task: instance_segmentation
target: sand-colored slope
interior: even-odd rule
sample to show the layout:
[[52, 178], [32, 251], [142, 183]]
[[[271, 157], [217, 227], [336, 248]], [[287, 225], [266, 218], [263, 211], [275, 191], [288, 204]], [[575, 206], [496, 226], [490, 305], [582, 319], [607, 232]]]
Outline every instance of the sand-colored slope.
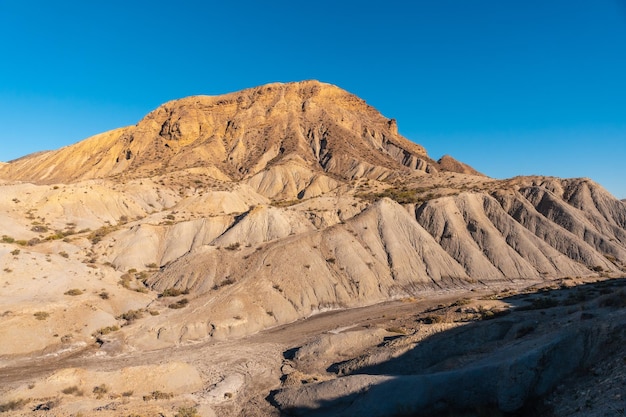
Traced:
[[587, 261], [597, 262], [600, 257], [593, 249], [571, 236], [566, 239], [562, 236], [566, 231], [553, 230], [558, 226], [550, 222], [544, 221], [539, 217], [534, 219], [542, 223], [546, 239], [548, 234], [563, 237], [550, 242], [555, 243], [556, 248], [539, 239], [507, 214], [493, 197], [476, 193], [464, 193], [458, 196], [442, 198], [427, 203], [417, 210], [418, 221], [437, 238], [442, 246], [458, 261], [466, 268], [468, 274], [476, 279], [511, 278], [528, 278], [546, 276], [586, 275], [590, 273], [589, 269], [579, 263], [577, 258], [568, 252], [560, 253], [558, 242], [563, 241], [570, 245], [583, 246], [589, 253]]

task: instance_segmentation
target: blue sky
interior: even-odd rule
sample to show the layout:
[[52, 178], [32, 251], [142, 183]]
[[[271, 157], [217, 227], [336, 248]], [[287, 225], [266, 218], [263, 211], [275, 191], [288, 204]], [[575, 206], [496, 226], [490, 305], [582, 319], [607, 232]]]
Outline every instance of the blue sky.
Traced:
[[59, 148], [112, 128], [134, 124], [155, 107], [169, 100], [195, 94], [221, 94], [271, 82], [315, 79], [335, 84], [363, 98], [388, 117], [397, 118], [400, 133], [425, 147], [433, 158], [449, 154], [488, 175], [501, 178], [524, 174], [540, 174], [567, 177], [592, 177], [619, 198], [626, 198], [626, 0], [492, 0], [338, 1], [320, 0], [313, 2], [275, 1], [109, 1], [105, 2], [0, 0], [0, 126], [0, 160], [6, 161], [39, 150]]

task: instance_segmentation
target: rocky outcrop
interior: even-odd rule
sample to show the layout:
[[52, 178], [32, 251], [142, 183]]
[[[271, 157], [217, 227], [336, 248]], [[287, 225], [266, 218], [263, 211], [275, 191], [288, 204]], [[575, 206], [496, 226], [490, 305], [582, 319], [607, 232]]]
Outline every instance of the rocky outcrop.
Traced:
[[272, 84], [221, 96], [194, 96], [166, 103], [149, 114], [136, 125], [108, 132], [56, 151], [25, 157], [0, 167], [0, 178], [43, 183], [63, 182], [120, 176], [131, 177], [145, 177], [197, 167], [215, 167], [223, 176], [238, 180], [251, 177], [280, 163], [291, 161], [315, 173], [325, 171], [344, 178], [364, 176], [380, 179], [380, 172], [371, 173], [374, 168], [386, 170], [409, 169], [435, 173], [437, 164], [428, 157], [424, 148], [409, 141], [398, 134], [396, 125], [357, 97], [335, 86], [314, 81], [300, 83]]
[[454, 172], [472, 175], [483, 175], [470, 166], [455, 159], [449, 155], [443, 155], [437, 162], [438, 168], [443, 171]]

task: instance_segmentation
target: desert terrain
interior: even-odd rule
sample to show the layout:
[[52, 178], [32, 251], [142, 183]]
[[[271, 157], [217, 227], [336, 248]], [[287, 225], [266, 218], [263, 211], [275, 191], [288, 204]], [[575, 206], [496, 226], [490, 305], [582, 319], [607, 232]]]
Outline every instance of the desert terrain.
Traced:
[[496, 180], [451, 157], [432, 160], [425, 149], [398, 134], [397, 124], [357, 97], [337, 87], [313, 81], [272, 84], [221, 96], [197, 96], [166, 103], [132, 126], [106, 132], [58, 150], [40, 152], [0, 165], [0, 415], [14, 416], [348, 416], [623, 415], [626, 408], [626, 287], [626, 205], [589, 179], [533, 176]]

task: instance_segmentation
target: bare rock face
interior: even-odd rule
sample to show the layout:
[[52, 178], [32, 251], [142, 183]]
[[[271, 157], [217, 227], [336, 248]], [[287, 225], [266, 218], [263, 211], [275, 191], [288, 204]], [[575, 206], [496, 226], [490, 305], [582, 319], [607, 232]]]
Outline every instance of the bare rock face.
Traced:
[[455, 159], [449, 155], [443, 155], [437, 162], [439, 169], [444, 171], [455, 172], [473, 175], [483, 175], [480, 173], [470, 166], [459, 161]]
[[[383, 176], [403, 166], [429, 172], [435, 172], [437, 164], [429, 158], [423, 148], [398, 135], [396, 125], [360, 99], [334, 86], [313, 81], [299, 83], [272, 84], [222, 96], [196, 96], [166, 103], [148, 115], [135, 126], [114, 130], [61, 150], [25, 158], [1, 168], [0, 177], [47, 183], [108, 177], [117, 175], [148, 176], [192, 167], [213, 166], [229, 178], [236, 179], [248, 178], [270, 167], [294, 160], [311, 171], [326, 171], [345, 178], [364, 175]], [[383, 169], [375, 174], [369, 173], [375, 166]]]

